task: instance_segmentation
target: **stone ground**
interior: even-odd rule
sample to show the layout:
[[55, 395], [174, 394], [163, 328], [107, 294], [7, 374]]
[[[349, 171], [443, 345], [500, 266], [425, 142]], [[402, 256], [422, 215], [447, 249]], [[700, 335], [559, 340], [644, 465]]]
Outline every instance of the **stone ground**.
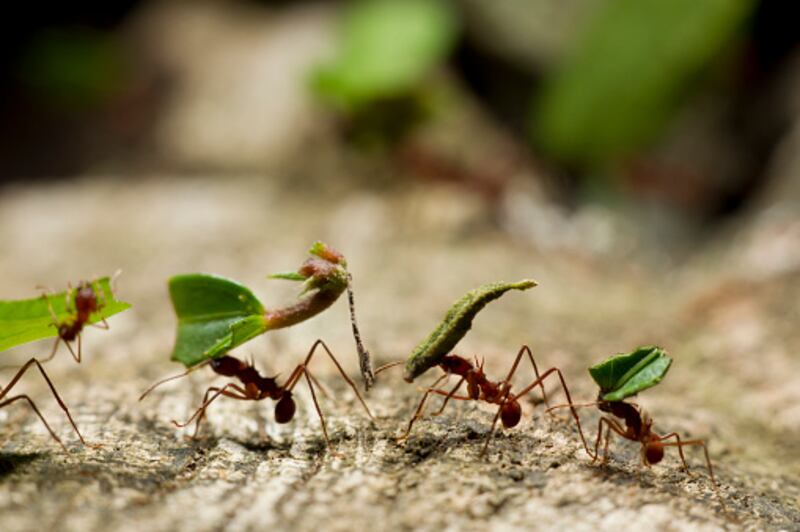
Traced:
[[[408, 183], [388, 189], [300, 194], [291, 187], [257, 177], [177, 178], [154, 176], [10, 186], [0, 191], [0, 248], [3, 258], [2, 298], [31, 297], [37, 285], [65, 286], [66, 282], [123, 269], [118, 292], [135, 307], [111, 320], [112, 331], [88, 331], [85, 336], [85, 361], [79, 367], [63, 352], [47, 367], [86, 437], [101, 448], [82, 448], [35, 373], [28, 375], [18, 389], [29, 391], [71, 451], [63, 453], [23, 405], [0, 410], [0, 521], [2, 530], [264, 530], [621, 529], [800, 529], [800, 306], [800, 222], [796, 210], [764, 212], [675, 260], [656, 252], [607, 213], [593, 209], [554, 221], [551, 211], [514, 218], [512, 204], [491, 217], [476, 198], [454, 188]], [[354, 274], [360, 325], [378, 363], [404, 358], [462, 292], [484, 282], [534, 277], [541, 285], [528, 292], [510, 294], [485, 310], [459, 348], [459, 354], [485, 356], [488, 374], [502, 376], [521, 343], [530, 344], [541, 366], [562, 368], [577, 400], [591, 400], [596, 393], [585, 368], [606, 356], [645, 343], [660, 343], [676, 360], [665, 381], [638, 399], [655, 417], [657, 430], [707, 439], [721, 489], [715, 494], [699, 450], [688, 451], [692, 475], [684, 474], [672, 449], [663, 463], [649, 469], [639, 465], [637, 444], [615, 440], [608, 465], [591, 464], [583, 452], [572, 423], [545, 415], [537, 397], [526, 398], [521, 426], [498, 434], [485, 458], [478, 455], [493, 412], [479, 404], [461, 404], [419, 424], [406, 443], [396, 441], [419, 396], [418, 388], [388, 371], [366, 398], [377, 419], [371, 423], [327, 361], [313, 364], [336, 399], [321, 399], [339, 457], [328, 453], [308, 395], [301, 390], [297, 418], [286, 427], [274, 424], [271, 403], [215, 402], [201, 438], [190, 442], [169, 421], [188, 417], [213, 378], [204, 370], [162, 388], [140, 404], [136, 398], [152, 382], [181, 369], [168, 360], [175, 326], [166, 291], [166, 278], [179, 272], [208, 271], [233, 277], [252, 287], [267, 306], [291, 300], [296, 286], [264, 279], [265, 274], [296, 268], [316, 238], [345, 252]], [[238, 350], [242, 356], [253, 355], [262, 370], [287, 374], [316, 337], [326, 339], [352, 374], [357, 373], [345, 302], [305, 325], [265, 335]], [[48, 340], [2, 353], [4, 365], [47, 354], [51, 344]], [[497, 229], [550, 221], [547, 245], [525, 233]], [[586, 408], [581, 417], [593, 437], [597, 412]], [[527, 367], [519, 375], [520, 384], [531, 377]], [[551, 382], [553, 401], [564, 398]]]

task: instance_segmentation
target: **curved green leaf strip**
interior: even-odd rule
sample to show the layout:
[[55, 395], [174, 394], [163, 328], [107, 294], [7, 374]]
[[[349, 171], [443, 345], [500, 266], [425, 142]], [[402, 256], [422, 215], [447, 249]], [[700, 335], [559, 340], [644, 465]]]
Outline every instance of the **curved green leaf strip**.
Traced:
[[229, 350], [266, 331], [263, 305], [248, 288], [232, 280], [217, 276], [204, 274], [188, 274], [172, 277], [169, 282], [170, 295], [178, 320], [176, 341], [171, 358], [190, 367], [210, 358], [221, 356]]
[[437, 365], [442, 358], [449, 353], [470, 329], [474, 318], [488, 303], [497, 299], [510, 290], [525, 290], [538, 285], [534, 280], [523, 280], [515, 283], [507, 283], [501, 282], [484, 285], [470, 291], [452, 305], [444, 319], [434, 331], [421, 343], [414, 349], [405, 366], [404, 379], [409, 383], [433, 366]]
[[[67, 291], [45, 295], [29, 299], [0, 301], [0, 351], [36, 340], [58, 336], [58, 330], [50, 311], [50, 306], [59, 323], [71, 320], [74, 314], [74, 298], [76, 292], [73, 288], [69, 298], [69, 307], [67, 303]], [[130, 304], [116, 299], [111, 288], [109, 278], [104, 277], [91, 283], [101, 305], [98, 311], [90, 315], [88, 324], [93, 324], [130, 308]]]
[[655, 346], [642, 346], [629, 353], [615, 355], [596, 365], [589, 368], [590, 375], [601, 388], [601, 399], [608, 401], [621, 401], [659, 383], [666, 374], [671, 364], [672, 360], [663, 349]]

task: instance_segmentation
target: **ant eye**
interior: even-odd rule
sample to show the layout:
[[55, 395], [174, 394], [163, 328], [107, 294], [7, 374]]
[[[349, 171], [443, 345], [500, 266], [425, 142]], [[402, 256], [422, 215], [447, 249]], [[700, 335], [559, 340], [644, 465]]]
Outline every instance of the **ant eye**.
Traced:
[[281, 398], [276, 405], [275, 410], [275, 418], [276, 422], [282, 424], [287, 423], [293, 419], [296, 409], [295, 403], [290, 392], [286, 392]]
[[510, 428], [515, 427], [519, 422], [521, 418], [521, 406], [516, 400], [506, 403], [503, 407], [501, 413], [501, 418], [504, 428]]

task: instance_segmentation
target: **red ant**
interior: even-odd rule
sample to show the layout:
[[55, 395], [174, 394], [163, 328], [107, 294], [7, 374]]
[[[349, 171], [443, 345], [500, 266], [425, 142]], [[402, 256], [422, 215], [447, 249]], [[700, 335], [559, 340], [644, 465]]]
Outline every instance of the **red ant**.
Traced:
[[374, 418], [354, 383], [347, 375], [326, 344], [320, 339], [313, 344], [304, 361], [294, 369], [283, 385], [277, 383], [276, 377], [262, 377], [251, 362], [244, 362], [228, 354], [202, 363], [179, 375], [168, 378], [154, 384], [141, 395], [140, 400], [144, 399], [153, 389], [163, 383], [186, 375], [203, 365], [207, 365], [216, 373], [223, 376], [237, 378], [241, 384], [229, 383], [221, 387], [211, 386], [206, 391], [201, 405], [187, 421], [182, 423], [173, 420], [173, 424], [182, 429], [195, 419], [195, 429], [192, 438], [197, 436], [201, 422], [209, 405], [220, 396], [241, 400], [259, 401], [265, 399], [272, 399], [277, 401], [275, 408], [275, 421], [281, 424], [287, 423], [293, 419], [296, 407], [292, 392], [301, 377], [305, 377], [315, 407], [320, 420], [325, 439], [330, 450], [335, 454], [328, 434], [324, 417], [318, 403], [314, 385], [325, 390], [307, 368], [318, 347], [322, 347], [334, 363], [344, 379], [354, 392], [370, 418]]
[[[599, 447], [603, 432], [603, 425], [606, 425], [604, 451], [602, 463], [606, 463], [608, 458], [608, 450], [611, 432], [615, 433], [625, 439], [640, 443], [642, 464], [648, 467], [658, 463], [664, 458], [664, 447], [677, 447], [682, 464], [686, 473], [691, 474], [682, 448], [686, 446], [702, 446], [709, 475], [719, 498], [719, 487], [715, 478], [712, 465], [706, 444], [704, 440], [683, 440], [675, 431], [665, 435], [660, 435], [652, 429], [653, 421], [649, 414], [641, 409], [638, 405], [621, 401], [606, 401], [598, 398], [597, 402], [577, 405], [579, 407], [596, 405], [598, 409], [624, 421], [625, 428], [616, 419], [606, 416], [601, 416], [598, 425], [598, 430], [594, 448], [593, 462], [597, 461]], [[573, 409], [576, 405], [560, 405], [549, 408], [548, 412], [558, 408], [569, 407]], [[673, 442], [664, 441], [672, 438], [677, 441]], [[720, 496], [724, 510], [725, 505]]]
[[[499, 405], [481, 454], [485, 454], [499, 418], [505, 428], [513, 428], [520, 422], [522, 409], [518, 399], [529, 393], [536, 387], [540, 387], [545, 404], [547, 404], [547, 396], [542, 382], [553, 373], [557, 373], [569, 404], [572, 404], [571, 396], [561, 371], [555, 367], [548, 369], [541, 376], [531, 351], [527, 345], [522, 345], [508, 374], [504, 380], [497, 382], [489, 380], [483, 371], [483, 361], [474, 365], [468, 360], [458, 355], [446, 355], [438, 365], [444, 372], [424, 394], [404, 434], [400, 439], [406, 439], [410, 433], [414, 423], [423, 416], [423, 412], [427, 398], [431, 393], [444, 396], [445, 398], [440, 408], [434, 415], [440, 415], [450, 399], [466, 401], [476, 400]], [[525, 353], [532, 364], [536, 379], [516, 394], [511, 392], [511, 380]], [[461, 377], [457, 384], [449, 392], [435, 388], [439, 383], [450, 376], [452, 373]], [[572, 414], [587, 453], [591, 454], [583, 434], [579, 418], [573, 407]], [[467, 384], [467, 395], [455, 395], [465, 380]], [[396, 364], [388, 364], [376, 370], [376, 374], [380, 371]]]
[[[59, 321], [47, 295], [43, 295], [47, 300], [50, 312], [53, 320], [53, 325], [58, 329], [58, 336], [49, 356], [41, 361], [46, 363], [55, 356], [59, 343], [63, 340], [76, 362], [80, 363], [82, 354], [81, 334], [89, 319], [91, 314], [96, 312], [102, 308], [104, 304], [97, 295], [91, 283], [81, 280], [75, 293], [74, 302], [75, 309], [73, 314], [63, 321]], [[69, 310], [72, 288], [69, 284], [69, 288], [66, 295], [66, 308]], [[101, 319], [103, 325], [95, 324], [91, 325], [108, 331], [109, 326], [105, 319]], [[77, 355], [70, 343], [76, 340], [78, 344]]]
[[85, 441], [78, 429], [66, 405], [62, 400], [40, 362], [35, 358], [31, 358], [28, 362], [23, 365], [14, 376], [5, 388], [0, 388], [0, 409], [19, 400], [25, 400], [30, 406], [40, 419], [52, 437], [62, 448], [66, 452], [68, 452], [64, 444], [51, 428], [38, 408], [29, 396], [24, 394], [14, 396], [6, 398], [13, 387], [21, 378], [28, 369], [34, 365], [38, 368], [49, 387], [58, 404], [65, 413], [72, 427], [82, 443], [86, 445]]

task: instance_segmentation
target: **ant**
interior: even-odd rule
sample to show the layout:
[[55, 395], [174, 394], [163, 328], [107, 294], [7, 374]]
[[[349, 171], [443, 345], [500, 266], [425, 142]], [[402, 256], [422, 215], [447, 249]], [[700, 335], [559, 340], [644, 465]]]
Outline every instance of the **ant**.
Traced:
[[211, 386], [206, 391], [201, 405], [187, 421], [182, 423], [172, 420], [175, 426], [182, 428], [195, 421], [195, 429], [191, 439], [196, 438], [201, 422], [205, 416], [207, 409], [214, 400], [221, 396], [244, 401], [259, 401], [265, 399], [272, 399], [278, 402], [275, 407], [275, 422], [282, 424], [290, 422], [294, 417], [296, 406], [293, 396], [293, 389], [303, 376], [309, 388], [313, 402], [320, 420], [325, 439], [331, 452], [335, 454], [327, 429], [324, 417], [320, 408], [315, 391], [315, 383], [324, 393], [324, 388], [310, 372], [308, 366], [318, 347], [322, 348], [335, 364], [340, 374], [356, 395], [371, 420], [374, 418], [354, 383], [347, 375], [324, 341], [316, 339], [302, 364], [298, 364], [283, 384], [278, 384], [277, 377], [265, 377], [259, 374], [252, 361], [246, 362], [229, 355], [225, 355], [206, 361], [180, 374], [160, 381], [148, 388], [140, 397], [140, 401], [158, 386], [168, 381], [182, 377], [206, 364], [217, 374], [238, 379], [240, 383], [228, 383], [221, 387]]
[[[75, 291], [74, 304], [74, 314], [62, 321], [58, 320], [48, 296], [42, 295], [47, 299], [49, 310], [53, 320], [52, 325], [58, 329], [58, 336], [49, 356], [42, 360], [43, 363], [49, 361], [55, 356], [59, 343], [63, 341], [77, 363], [81, 362], [82, 353], [81, 334], [89, 319], [91, 314], [100, 310], [104, 305], [103, 301], [99, 298], [91, 283], [82, 280]], [[66, 307], [69, 311], [71, 304], [70, 300], [73, 290], [72, 286], [68, 284], [68, 290], [66, 294]], [[110, 328], [106, 320], [102, 319], [102, 324], [90, 324], [94, 326], [106, 330]], [[77, 339], [77, 354], [72, 347], [71, 343]]]
[[[607, 401], [598, 396], [597, 402], [575, 405], [559, 405], [548, 408], [548, 412], [558, 408], [571, 407], [597, 406], [600, 411], [610, 414], [614, 417], [601, 416], [598, 425], [598, 430], [594, 448], [593, 463], [597, 460], [599, 447], [605, 425], [605, 442], [602, 463], [607, 463], [609, 442], [612, 432], [627, 440], [640, 443], [641, 447], [640, 451], [642, 464], [649, 467], [662, 461], [666, 447], [677, 447], [683, 468], [687, 474], [691, 475], [683, 450], [687, 446], [702, 446], [710, 479], [725, 510], [725, 505], [719, 494], [719, 487], [716, 480], [706, 444], [704, 440], [682, 440], [678, 433], [674, 432], [664, 435], [660, 435], [653, 430], [653, 418], [636, 404], [623, 401]], [[625, 427], [618, 421], [613, 418], [618, 418], [624, 421]], [[674, 438], [674, 442], [665, 441]]]
[[40, 419], [52, 437], [62, 448], [66, 453], [68, 451], [62, 441], [55, 433], [47, 422], [38, 408], [28, 395], [22, 394], [6, 398], [13, 387], [21, 378], [27, 370], [35, 365], [39, 370], [50, 389], [57, 402], [66, 415], [75, 432], [78, 436], [82, 444], [86, 445], [86, 442], [77, 427], [66, 405], [62, 400], [40, 362], [36, 358], [32, 358], [22, 366], [14, 376], [5, 388], [0, 388], [0, 409], [19, 400], [25, 400]]
[[[465, 401], [476, 400], [498, 405], [498, 410], [494, 417], [491, 429], [486, 439], [481, 455], [485, 455], [497, 424], [500, 419], [505, 428], [513, 428], [520, 422], [522, 410], [519, 399], [529, 393], [538, 386], [542, 392], [544, 403], [548, 404], [543, 382], [549, 375], [557, 373], [568, 402], [572, 405], [570, 393], [560, 369], [552, 367], [540, 375], [531, 350], [527, 345], [522, 345], [508, 374], [502, 381], [496, 382], [490, 380], [483, 371], [484, 362], [476, 360], [474, 364], [467, 359], [455, 354], [445, 355], [438, 365], [444, 372], [425, 392], [401, 440], [407, 439], [415, 422], [423, 417], [423, 411], [429, 394], [441, 395], [445, 397], [440, 409], [432, 415], [440, 415], [450, 399]], [[512, 393], [510, 382], [522, 359], [523, 355], [527, 355], [537, 378], [518, 393]], [[460, 376], [458, 383], [449, 392], [435, 387], [452, 374]], [[583, 433], [579, 417], [573, 407], [572, 414], [575, 421], [586, 452], [591, 455]], [[465, 381], [467, 385], [467, 395], [455, 395]], [[398, 364], [399, 362], [386, 365], [377, 369], [375, 373]]]

